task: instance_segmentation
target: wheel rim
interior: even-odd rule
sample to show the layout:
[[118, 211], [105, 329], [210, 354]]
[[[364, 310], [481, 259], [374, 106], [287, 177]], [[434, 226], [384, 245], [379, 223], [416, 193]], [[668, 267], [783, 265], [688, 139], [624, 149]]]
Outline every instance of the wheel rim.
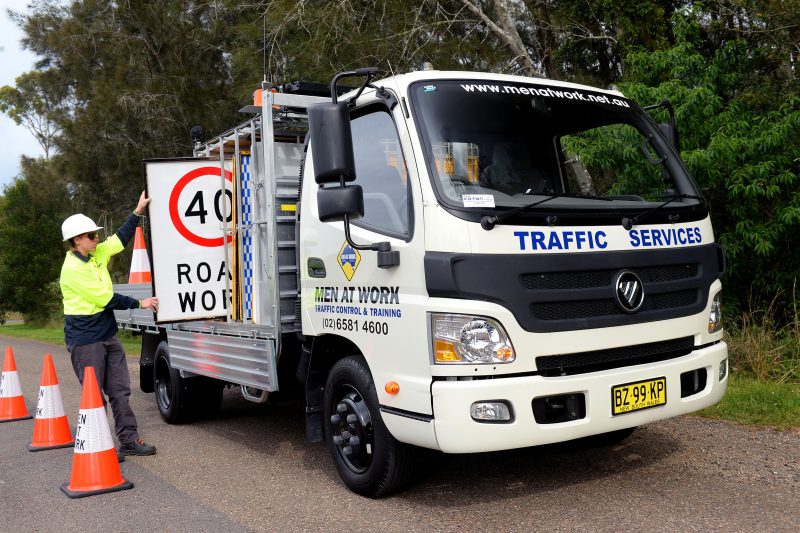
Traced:
[[156, 371], [156, 392], [158, 403], [164, 410], [168, 410], [171, 404], [171, 393], [172, 387], [168, 364], [162, 359], [160, 359]]
[[344, 385], [339, 388], [334, 398], [333, 407], [334, 413], [330, 416], [331, 433], [334, 449], [346, 467], [355, 473], [362, 473], [368, 469], [372, 463], [374, 446], [374, 436], [370, 412], [364, 399], [357, 389], [349, 385]]

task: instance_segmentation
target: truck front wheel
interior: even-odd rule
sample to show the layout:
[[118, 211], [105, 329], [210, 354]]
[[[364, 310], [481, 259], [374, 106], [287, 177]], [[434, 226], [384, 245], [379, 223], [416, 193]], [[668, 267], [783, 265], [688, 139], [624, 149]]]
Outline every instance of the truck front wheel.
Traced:
[[335, 465], [344, 483], [354, 492], [372, 498], [382, 497], [406, 488], [414, 479], [415, 466], [418, 448], [399, 442], [389, 433], [380, 416], [379, 406], [372, 376], [363, 357], [354, 356], [342, 359], [335, 363], [328, 376], [324, 392], [325, 440]]

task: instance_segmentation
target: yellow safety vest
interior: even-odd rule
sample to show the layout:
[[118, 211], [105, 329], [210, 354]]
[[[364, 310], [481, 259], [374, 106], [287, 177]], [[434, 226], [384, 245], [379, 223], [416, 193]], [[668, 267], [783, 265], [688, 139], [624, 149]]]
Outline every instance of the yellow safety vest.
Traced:
[[98, 244], [95, 251], [89, 254], [89, 261], [85, 262], [80, 259], [71, 251], [67, 252], [62, 268], [60, 278], [60, 285], [63, 297], [64, 315], [92, 315], [102, 312], [113, 296], [112, 280], [108, 271], [108, 263], [111, 257], [124, 249], [119, 237], [115, 234], [103, 242]]

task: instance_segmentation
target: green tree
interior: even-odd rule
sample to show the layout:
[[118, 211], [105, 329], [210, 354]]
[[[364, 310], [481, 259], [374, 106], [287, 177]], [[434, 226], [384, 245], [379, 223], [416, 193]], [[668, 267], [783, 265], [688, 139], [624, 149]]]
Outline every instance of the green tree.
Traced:
[[492, 35], [470, 17], [459, 0], [344, 0], [337, 2], [298, 2], [294, 0], [265, 0], [244, 4], [232, 0], [228, 2], [229, 16], [236, 22], [232, 29], [236, 36], [232, 52], [232, 73], [240, 96], [247, 97], [264, 77], [273, 82], [301, 80], [328, 83], [335, 73], [359, 67], [377, 66], [387, 73], [400, 73], [419, 69], [424, 62], [430, 62], [439, 70], [496, 70], [498, 63], [507, 61], [505, 53], [489, 43], [494, 41]]
[[594, 0], [488, 0], [460, 0], [478, 25], [485, 28], [493, 38], [493, 44], [506, 51], [508, 61], [500, 71], [607, 86], [619, 80], [624, 71], [624, 57], [628, 52], [639, 49], [658, 49], [669, 45], [670, 34], [668, 21], [676, 3], [668, 0], [630, 1]]
[[59, 228], [69, 204], [63, 183], [45, 160], [23, 158], [21, 177], [5, 188], [4, 193], [0, 200], [0, 299], [0, 312], [15, 311], [23, 313], [27, 320], [47, 320], [60, 302], [58, 291], [52, 286], [59, 274], [65, 251]]
[[41, 72], [57, 75], [67, 89], [62, 104], [67, 109], [56, 118], [61, 133], [54, 139], [62, 157], [60, 165], [68, 181], [76, 203], [86, 214], [99, 218], [106, 215], [121, 221], [143, 187], [142, 160], [153, 157], [191, 155], [191, 145], [188, 133], [192, 125], [201, 124], [209, 131], [218, 131], [234, 122], [238, 102], [230, 94], [229, 52], [226, 47], [228, 33], [223, 8], [216, 3], [201, 3], [185, 0], [107, 2], [99, 0], [81, 0], [65, 4], [48, 0], [35, 5], [31, 13], [15, 15], [26, 34], [23, 44], [43, 58], [37, 66]]
[[[675, 47], [662, 51], [633, 53], [628, 56], [628, 82], [620, 84], [625, 93], [641, 102], [657, 102], [666, 97], [673, 103], [682, 136], [682, 156], [710, 203], [717, 237], [726, 248], [729, 267], [726, 277], [726, 298], [745, 309], [751, 299], [767, 304], [776, 295], [782, 295], [782, 303], [787, 305], [800, 268], [800, 104], [797, 79], [791, 74], [792, 69], [779, 66], [772, 44], [748, 42], [745, 35], [734, 33], [737, 39], [721, 40], [717, 30], [703, 25], [709, 20], [705, 13], [692, 12], [685, 16], [676, 16], [673, 22], [676, 39]], [[784, 43], [783, 63], [790, 62], [789, 43]]]
[[61, 83], [57, 71], [40, 71], [34, 70], [18, 77], [15, 81], [15, 87], [8, 86], [0, 87], [0, 112], [7, 114], [18, 125], [22, 125], [32, 134], [43, 150], [45, 159], [49, 158], [56, 139], [61, 129], [59, 125], [59, 114], [63, 111], [60, 107], [66, 96], [64, 87]]

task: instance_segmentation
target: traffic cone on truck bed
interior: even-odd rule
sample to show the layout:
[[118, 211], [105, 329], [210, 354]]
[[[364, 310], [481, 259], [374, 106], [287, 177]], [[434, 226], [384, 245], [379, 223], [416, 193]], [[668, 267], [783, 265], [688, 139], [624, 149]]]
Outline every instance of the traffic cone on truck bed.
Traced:
[[84, 373], [83, 388], [75, 439], [72, 469], [70, 481], [62, 484], [60, 488], [70, 499], [117, 491], [133, 488], [133, 483], [124, 479], [122, 476], [101, 395], [93, 367], [86, 367]]
[[57, 377], [51, 353], [44, 356], [44, 363], [31, 443], [27, 447], [32, 452], [51, 449], [71, 447], [74, 442], [65, 413]]
[[138, 226], [135, 233], [134, 244], [131, 266], [128, 284], [151, 283], [151, 274], [149, 258], [147, 252], [142, 227]]
[[24, 420], [32, 418], [27, 409], [24, 398], [21, 392], [21, 387], [17, 371], [12, 348], [6, 346], [2, 375], [0, 375], [0, 422], [8, 422], [20, 420]]

